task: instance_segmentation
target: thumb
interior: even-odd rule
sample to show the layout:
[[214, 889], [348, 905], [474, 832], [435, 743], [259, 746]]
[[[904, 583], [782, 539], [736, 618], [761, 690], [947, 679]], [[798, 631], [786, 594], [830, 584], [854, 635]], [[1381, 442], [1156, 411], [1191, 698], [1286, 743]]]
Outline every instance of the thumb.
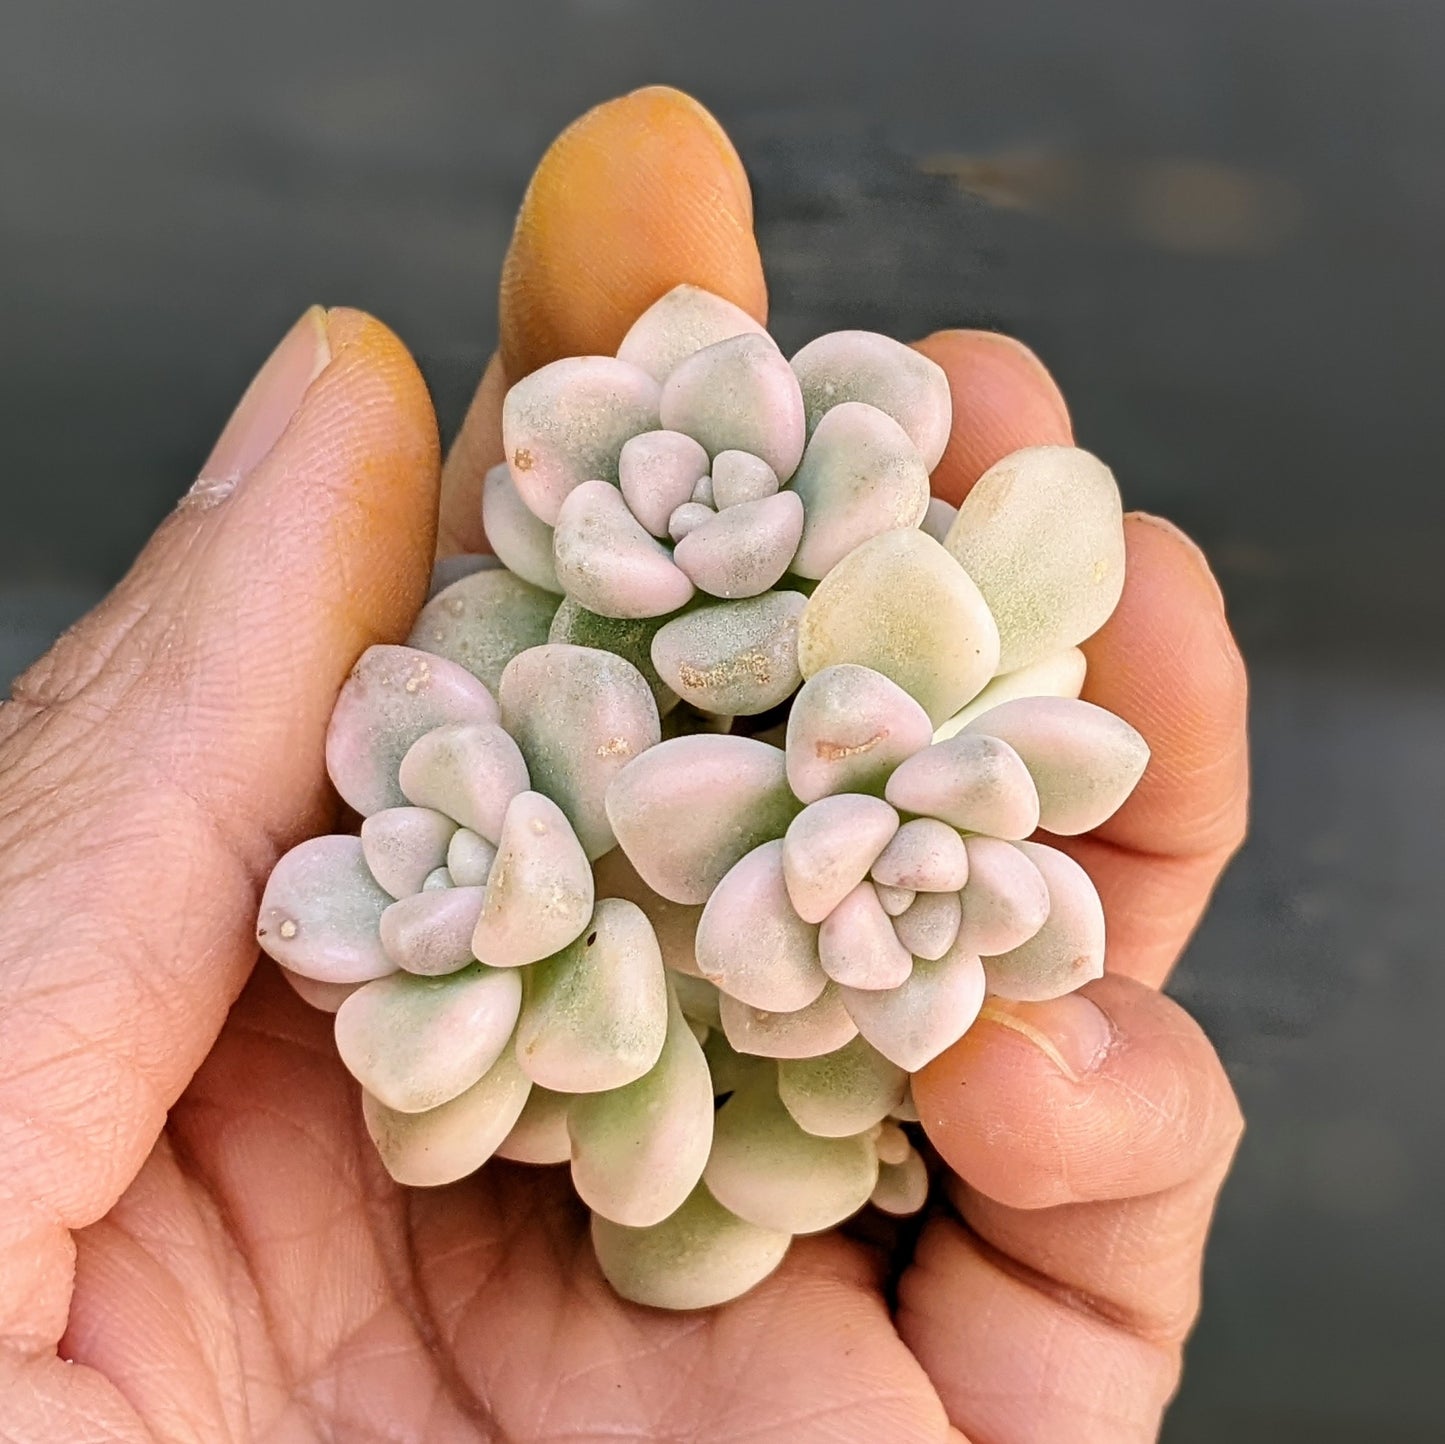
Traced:
[[329, 804], [322, 757], [327, 716], [348, 667], [368, 643], [402, 637], [423, 597], [433, 544], [438, 463], [436, 429], [422, 379], [397, 339], [366, 315], [316, 309], [305, 314], [258, 373], [190, 493], [160, 528], [119, 588], [22, 678], [0, 716], [0, 1051], [0, 1273], [0, 1336], [50, 1347], [63, 1329], [65, 1303], [46, 1281], [68, 1276], [66, 1232], [104, 1214], [137, 1171], [175, 1099], [207, 1052], [255, 957], [252, 927], [257, 887], [277, 851], [320, 823]]

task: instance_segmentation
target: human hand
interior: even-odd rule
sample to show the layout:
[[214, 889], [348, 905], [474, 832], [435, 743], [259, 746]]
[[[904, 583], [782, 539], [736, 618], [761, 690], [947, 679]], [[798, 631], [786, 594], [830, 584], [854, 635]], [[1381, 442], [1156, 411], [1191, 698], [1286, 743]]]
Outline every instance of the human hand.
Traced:
[[[258, 887], [278, 853], [332, 819], [321, 746], [335, 691], [366, 644], [403, 637], [424, 594], [439, 506], [436, 432], [421, 379], [394, 337], [357, 312], [308, 313], [251, 391], [197, 484], [113, 595], [21, 680], [0, 724], [0, 1441], [652, 1439], [1117, 1444], [1154, 1438], [1195, 1308], [1202, 1236], [1241, 1126], [1223, 1071], [1199, 1029], [1157, 991], [1244, 829], [1244, 681], [1217, 590], [1197, 549], [1166, 523], [1130, 517], [1125, 598], [1089, 651], [1088, 697], [1130, 720], [1152, 744], [1154, 761], [1131, 801], [1096, 835], [1069, 843], [1099, 883], [1110, 925], [1109, 975], [1079, 995], [1043, 1005], [989, 1006], [970, 1034], [915, 1082], [924, 1128], [954, 1175], [906, 1253], [838, 1235], [798, 1240], [779, 1272], [748, 1296], [706, 1315], [668, 1315], [620, 1303], [601, 1281], [566, 1177], [502, 1163], [445, 1190], [393, 1186], [376, 1160], [324, 1016], [303, 1006], [267, 964], [252, 974]], [[721, 130], [690, 100], [654, 89], [591, 112], [552, 147], [530, 189], [503, 278], [501, 342], [440, 485], [443, 545], [476, 548], [480, 476], [500, 456], [499, 405], [507, 383], [559, 355], [613, 349], [631, 317], [677, 281], [694, 281], [763, 316], [765, 297], [745, 176]], [[1062, 398], [1030, 352], [984, 333], [943, 332], [920, 344], [950, 374], [955, 432], [934, 484], [955, 503], [989, 463], [1016, 447], [1071, 438]]]

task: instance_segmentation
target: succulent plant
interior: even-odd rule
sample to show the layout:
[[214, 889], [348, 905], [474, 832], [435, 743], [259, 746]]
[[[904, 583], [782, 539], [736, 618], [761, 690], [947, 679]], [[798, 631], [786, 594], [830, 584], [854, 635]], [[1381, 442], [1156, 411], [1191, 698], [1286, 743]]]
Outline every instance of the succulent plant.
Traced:
[[1058, 997], [1102, 971], [1104, 911], [1083, 867], [1044, 839], [1087, 833], [1120, 807], [1144, 771], [1149, 749], [1133, 727], [1083, 699], [1084, 641], [1109, 618], [1124, 584], [1119, 492], [1105, 466], [1074, 447], [1036, 447], [1001, 459], [955, 510], [928, 493], [952, 423], [947, 377], [919, 352], [869, 332], [824, 335], [788, 360], [752, 317], [710, 293], [680, 285], [639, 316], [614, 357], [567, 357], [518, 382], [503, 403], [504, 462], [484, 479], [482, 517], [494, 555], [443, 562], [406, 646], [372, 646], [340, 692], [327, 740], [326, 765], [340, 798], [362, 817], [358, 835], [312, 838], [281, 858], [264, 892], [257, 935], [305, 999], [334, 1013], [338, 1054], [363, 1087], [362, 1113], [387, 1170], [404, 1185], [444, 1184], [497, 1157], [528, 1165], [569, 1164], [604, 1274], [624, 1297], [668, 1308], [706, 1307], [740, 1294], [776, 1267], [793, 1236], [830, 1228], [866, 1205], [904, 1214], [924, 1205], [929, 1172], [914, 1142], [910, 1076], [963, 1036], [990, 994], [1023, 1002]]

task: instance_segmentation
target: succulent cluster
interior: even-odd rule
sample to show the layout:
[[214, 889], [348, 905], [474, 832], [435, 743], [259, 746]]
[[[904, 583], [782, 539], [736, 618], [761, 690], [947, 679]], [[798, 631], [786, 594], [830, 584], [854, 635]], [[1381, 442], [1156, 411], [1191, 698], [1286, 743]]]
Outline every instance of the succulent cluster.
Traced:
[[920, 353], [872, 332], [841, 332], [813, 341], [789, 361], [751, 317], [709, 293], [684, 285], [642, 314], [613, 357], [565, 358], [517, 383], [503, 405], [507, 461], [486, 476], [482, 517], [495, 555], [453, 565], [404, 645], [370, 648], [339, 695], [325, 756], [336, 791], [362, 818], [359, 835], [313, 838], [282, 858], [265, 889], [257, 936], [306, 999], [333, 1012], [340, 1058], [362, 1085], [364, 1119], [388, 1171], [403, 1184], [434, 1185], [460, 1179], [492, 1157], [570, 1167], [604, 1274], [624, 1297], [668, 1308], [704, 1307], [742, 1293], [778, 1265], [793, 1235], [831, 1228], [868, 1203], [901, 1214], [923, 1206], [928, 1173], [911, 1139], [910, 1077], [967, 1032], [988, 996], [1043, 1001], [1101, 973], [1104, 913], [1084, 869], [1038, 837], [1090, 831], [1121, 806], [1145, 769], [1148, 747], [1129, 724], [1080, 698], [1086, 640], [1117, 605], [1125, 564], [1118, 488], [1098, 460], [1068, 446], [1021, 450], [986, 472], [957, 511], [928, 494], [952, 421], [947, 377]]

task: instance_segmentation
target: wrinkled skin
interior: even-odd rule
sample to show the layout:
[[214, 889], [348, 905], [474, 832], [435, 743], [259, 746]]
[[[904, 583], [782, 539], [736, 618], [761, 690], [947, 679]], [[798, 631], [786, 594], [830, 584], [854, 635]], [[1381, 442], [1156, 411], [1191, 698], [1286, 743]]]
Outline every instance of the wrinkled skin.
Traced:
[[[917, 1241], [800, 1240], [777, 1275], [748, 1297], [706, 1316], [670, 1316], [621, 1304], [601, 1282], [564, 1175], [504, 1165], [435, 1193], [399, 1190], [380, 1173], [322, 1015], [300, 1005], [251, 941], [259, 885], [279, 851], [334, 820], [321, 762], [326, 714], [350, 662], [369, 642], [401, 639], [423, 595], [439, 508], [436, 432], [420, 377], [395, 339], [365, 316], [333, 310], [302, 321], [318, 360], [291, 423], [237, 449], [234, 432], [120, 588], [21, 681], [0, 718], [0, 1432], [6, 1440], [730, 1440], [1121, 1444], [1154, 1438], [1194, 1313], [1202, 1238], [1241, 1123], [1222, 1070], [1200, 1031], [1157, 990], [1242, 833], [1245, 801], [1244, 682], [1215, 585], [1197, 549], [1166, 522], [1128, 519], [1129, 583], [1118, 614], [1089, 645], [1088, 697], [1128, 718], [1151, 742], [1155, 759], [1137, 794], [1100, 834], [1068, 844], [1098, 879], [1111, 927], [1109, 973], [1079, 1001], [988, 1010], [971, 1034], [917, 1081], [918, 1102], [947, 1172]], [[479, 479], [500, 453], [496, 417], [506, 380], [565, 353], [613, 350], [632, 315], [679, 280], [698, 282], [763, 317], [765, 302], [745, 178], [725, 137], [697, 106], [672, 92], [650, 90], [594, 111], [556, 143], [529, 194], [504, 273], [501, 346], [441, 480], [443, 546], [475, 547]], [[934, 487], [955, 503], [988, 464], [1018, 446], [1070, 439], [1064, 402], [1036, 359], [1016, 343], [979, 333], [941, 332], [921, 344], [950, 374], [957, 421]], [[1110, 1044], [1090, 1072], [1101, 1014]], [[247, 472], [234, 491], [214, 479], [228, 468]]]

